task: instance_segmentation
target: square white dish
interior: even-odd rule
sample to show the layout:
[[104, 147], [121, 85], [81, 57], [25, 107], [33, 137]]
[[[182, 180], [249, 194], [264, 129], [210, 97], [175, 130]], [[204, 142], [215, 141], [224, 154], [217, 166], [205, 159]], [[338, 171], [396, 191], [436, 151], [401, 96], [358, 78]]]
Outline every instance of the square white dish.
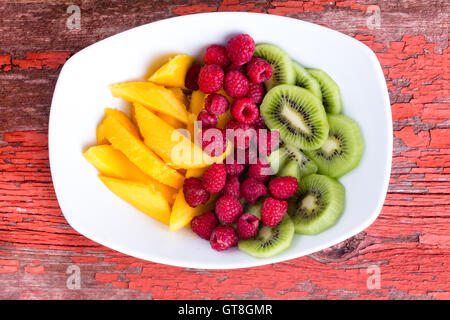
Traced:
[[[90, 239], [120, 252], [146, 260], [176, 266], [209, 269], [225, 269], [257, 266], [297, 258], [336, 244], [364, 230], [376, 219], [383, 205], [389, 181], [392, 156], [392, 124], [389, 98], [383, 73], [375, 54], [362, 43], [341, 33], [313, 24], [290, 18], [252, 13], [208, 13], [172, 18], [138, 27], [103, 40], [82, 50], [68, 60], [61, 71], [55, 90], [51, 108], [49, 126], [49, 152], [51, 171], [56, 194], [64, 216], [73, 228]], [[359, 167], [340, 179], [346, 189], [346, 206], [341, 218], [335, 226], [316, 236], [295, 236], [291, 247], [280, 255], [267, 259], [254, 258], [234, 248], [225, 252], [214, 252], [208, 242], [194, 236], [189, 228], [173, 233], [164, 225], [140, 212], [108, 190], [97, 177], [98, 171], [83, 158], [82, 153], [88, 146], [95, 144], [95, 131], [104, 114], [104, 107], [127, 109], [128, 104], [111, 96], [108, 86], [114, 83], [132, 80], [143, 80], [172, 54], [186, 53], [200, 58], [208, 44], [225, 43], [230, 37], [240, 33], [249, 33], [257, 43], [264, 42], [277, 44], [304, 66], [324, 69], [340, 86], [344, 107], [344, 114], [354, 119], [361, 128], [365, 143], [365, 150]]]

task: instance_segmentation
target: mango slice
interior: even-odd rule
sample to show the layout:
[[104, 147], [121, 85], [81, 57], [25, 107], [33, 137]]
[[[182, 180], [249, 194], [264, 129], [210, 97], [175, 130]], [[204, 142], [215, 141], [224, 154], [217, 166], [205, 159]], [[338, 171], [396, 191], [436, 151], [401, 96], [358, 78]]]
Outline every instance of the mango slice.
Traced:
[[190, 109], [189, 111], [197, 116], [204, 107], [204, 103], [206, 96], [202, 91], [198, 90], [192, 92], [189, 108]]
[[180, 189], [173, 205], [171, 214], [170, 219], [169, 228], [171, 232], [176, 231], [185, 227], [189, 224], [194, 217], [208, 211], [212, 210], [219, 195], [220, 194], [211, 194], [210, 198], [206, 204], [198, 206], [195, 208], [190, 207], [185, 200], [183, 191], [184, 190]]
[[127, 101], [140, 104], [154, 111], [166, 114], [186, 124], [188, 123], [188, 113], [184, 104], [180, 102], [179, 98], [171, 90], [150, 82], [128, 82], [111, 85], [110, 87], [113, 97], [119, 97]]
[[99, 170], [101, 174], [110, 177], [134, 181], [150, 185], [156, 190], [159, 190], [169, 203], [172, 204], [177, 191], [175, 189], [163, 184], [148, 176], [132, 163], [123, 153], [109, 145], [105, 144], [105, 145], [92, 146], [83, 153], [83, 156], [93, 165]]
[[107, 177], [99, 174], [99, 177], [108, 188], [110, 190], [118, 196], [132, 205], [141, 211], [167, 225], [170, 223], [170, 219], [171, 209], [169, 204], [161, 192], [157, 190], [151, 185], [145, 184], [138, 182]]
[[169, 88], [180, 102], [186, 106], [188, 101], [182, 89], [180, 88]]
[[149, 110], [139, 104], [135, 104], [135, 115], [139, 128], [144, 139], [144, 143], [169, 164], [173, 167], [184, 169], [206, 167], [215, 161], [210, 157], [197, 145], [193, 143], [183, 135]]
[[165, 64], [158, 69], [148, 80], [161, 85], [171, 87], [185, 88], [185, 80], [186, 74], [188, 70], [194, 62], [195, 60], [194, 58], [188, 55], [184, 54], [179, 54], [172, 58]]
[[104, 135], [104, 126], [103, 121], [97, 126], [96, 133], [96, 140], [98, 145], [107, 144], [108, 142], [105, 136]]
[[127, 128], [129, 126], [134, 126], [128, 118], [128, 125], [123, 125], [115, 116], [109, 115], [104, 121], [104, 130], [105, 136], [112, 145], [115, 148], [119, 150], [134, 164], [147, 175], [162, 183], [177, 189], [182, 186], [184, 177], [174, 169], [169, 167], [138, 138], [131, 133]]
[[201, 178], [206, 170], [209, 168], [207, 167], [202, 168], [188, 169], [186, 172], [185, 177], [188, 178], [194, 177], [195, 178]]
[[156, 115], [172, 127], [176, 129], [183, 128], [187, 127], [186, 126], [185, 124], [178, 120], [172, 117], [162, 113], [156, 113]]

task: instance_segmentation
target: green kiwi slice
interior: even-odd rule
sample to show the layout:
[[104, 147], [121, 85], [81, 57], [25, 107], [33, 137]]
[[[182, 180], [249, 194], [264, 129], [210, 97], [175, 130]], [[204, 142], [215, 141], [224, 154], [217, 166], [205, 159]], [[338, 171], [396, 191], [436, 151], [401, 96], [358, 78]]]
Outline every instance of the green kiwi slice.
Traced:
[[341, 113], [343, 108], [341, 96], [339, 87], [336, 83], [325, 71], [318, 69], [306, 68], [307, 72], [314, 78], [316, 79], [319, 84], [321, 88], [322, 96], [322, 102], [325, 109], [327, 113], [337, 114]]
[[271, 44], [264, 43], [260, 43], [255, 46], [254, 56], [259, 57], [264, 59], [270, 63], [272, 67], [272, 76], [269, 80], [265, 81], [265, 86], [267, 90], [270, 90], [271, 88], [281, 84], [295, 84], [295, 74], [292, 66], [292, 62], [290, 58], [286, 52], [278, 46]]
[[311, 76], [307, 70], [301, 65], [293, 60], [293, 67], [295, 72], [296, 78], [295, 84], [300, 87], [302, 87], [308, 90], [321, 100], [322, 100], [322, 94], [321, 87], [319, 83], [315, 78]]
[[314, 235], [324, 231], [334, 225], [342, 214], [345, 203], [345, 189], [343, 185], [335, 179], [322, 175], [313, 174], [306, 177], [301, 180], [297, 194], [288, 201], [288, 212], [293, 222], [296, 234]]
[[277, 173], [281, 176], [291, 175], [286, 173], [293, 169], [295, 173], [295, 168], [285, 168], [289, 165], [292, 166], [291, 162], [297, 164], [299, 171], [299, 178], [306, 176], [310, 174], [316, 173], [318, 169], [316, 164], [303, 153], [302, 151], [295, 147], [290, 145], [285, 145], [272, 152], [268, 158], [269, 165], [271, 166], [272, 172]]
[[261, 219], [261, 208], [264, 201], [264, 199], [260, 199], [262, 200], [258, 200], [255, 204], [251, 205], [247, 208], [245, 209], [245, 213], [249, 213], [254, 215], [259, 219]]
[[301, 175], [301, 171], [299, 166], [297, 162], [294, 160], [290, 160], [280, 171], [278, 175], [279, 176], [283, 177], [286, 176], [295, 177], [299, 183], [300, 181]]
[[278, 85], [270, 90], [265, 96], [260, 107], [261, 116], [268, 127], [272, 130], [279, 130], [281, 140], [286, 143], [304, 150], [313, 150], [319, 148], [324, 142], [328, 135], [328, 123], [325, 111], [320, 100], [307, 90], [293, 85]]
[[257, 258], [268, 258], [278, 254], [290, 247], [294, 236], [294, 224], [287, 213], [279, 224], [273, 227], [262, 226], [254, 238], [245, 240], [239, 240], [238, 245], [239, 249], [248, 254]]
[[328, 115], [329, 133], [328, 137], [320, 148], [316, 150], [305, 150], [306, 155], [314, 161], [318, 168], [318, 172], [335, 178], [340, 177], [352, 170], [359, 164], [364, 148], [364, 141], [360, 130], [357, 124], [351, 119], [343, 115], [332, 115]]

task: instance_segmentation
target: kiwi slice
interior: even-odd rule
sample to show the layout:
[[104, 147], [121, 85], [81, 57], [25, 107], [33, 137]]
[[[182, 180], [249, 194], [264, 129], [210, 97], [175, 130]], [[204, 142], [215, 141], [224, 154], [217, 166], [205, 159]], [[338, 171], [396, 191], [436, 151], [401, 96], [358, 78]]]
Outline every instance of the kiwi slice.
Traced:
[[252, 256], [259, 258], [268, 258], [276, 255], [287, 249], [291, 245], [294, 235], [294, 224], [287, 213], [279, 224], [273, 227], [262, 226], [257, 234], [253, 239], [239, 240], [238, 245], [239, 249]]
[[298, 164], [295, 160], [290, 160], [280, 171], [278, 175], [279, 176], [283, 177], [286, 176], [295, 177], [300, 184], [301, 172], [300, 168]]
[[315, 235], [329, 228], [335, 224], [342, 213], [345, 203], [345, 189], [343, 185], [335, 179], [322, 175], [313, 174], [308, 176], [301, 180], [297, 194], [288, 201], [288, 212], [293, 222], [296, 234]]
[[265, 81], [266, 90], [270, 90], [271, 88], [281, 84], [295, 84], [295, 74], [292, 66], [292, 62], [290, 58], [286, 52], [278, 46], [271, 44], [264, 43], [260, 43], [255, 46], [254, 56], [259, 57], [264, 59], [270, 63], [272, 67], [272, 76], [269, 80]]
[[320, 100], [307, 90], [293, 85], [285, 85], [287, 84], [274, 87], [266, 94], [260, 107], [261, 115], [268, 128], [272, 130], [279, 130], [281, 140], [300, 149], [309, 150], [313, 150], [319, 148], [324, 142], [328, 135], [328, 124], [325, 111]]
[[322, 146], [316, 150], [305, 151], [306, 155], [312, 159], [318, 167], [318, 172], [336, 178], [340, 177], [352, 170], [359, 164], [364, 148], [364, 143], [361, 132], [357, 124], [351, 119], [343, 115], [332, 115], [328, 115], [329, 133], [328, 137]]
[[264, 201], [264, 199], [260, 199], [262, 200], [258, 200], [255, 204], [251, 205], [245, 209], [245, 213], [249, 213], [254, 215], [259, 219], [261, 219], [261, 208]]
[[292, 162], [296, 163], [299, 168], [300, 172], [300, 178], [317, 172], [318, 169], [316, 164], [303, 153], [302, 151], [295, 147], [290, 145], [285, 145], [272, 152], [268, 158], [269, 163], [273, 172], [281, 176], [288, 175], [290, 174], [286, 174], [287, 170], [295, 170], [294, 168], [288, 169], [284, 168]]
[[325, 109], [327, 113], [337, 114], [341, 113], [343, 108], [341, 96], [339, 87], [336, 83], [325, 71], [318, 69], [307, 68], [308, 73], [317, 80], [321, 88], [322, 96], [322, 102]]
[[296, 78], [295, 84], [308, 90], [321, 100], [322, 100], [322, 94], [321, 87], [317, 80], [309, 74], [307, 70], [301, 65], [293, 60], [293, 67], [295, 72]]

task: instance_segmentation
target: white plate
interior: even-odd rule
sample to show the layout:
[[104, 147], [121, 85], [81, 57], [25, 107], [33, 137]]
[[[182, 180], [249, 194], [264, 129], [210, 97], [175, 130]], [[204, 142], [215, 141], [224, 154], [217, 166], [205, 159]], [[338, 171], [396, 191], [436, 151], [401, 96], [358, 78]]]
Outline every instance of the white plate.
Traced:
[[[145, 25], [119, 34], [99, 42], [77, 53], [66, 62], [60, 74], [55, 90], [51, 108], [49, 128], [49, 151], [51, 170], [57, 198], [65, 217], [72, 227], [85, 236], [101, 244], [126, 254], [147, 260], [171, 265], [195, 268], [222, 269], [257, 266], [300, 257], [336, 244], [367, 228], [378, 216], [385, 198], [390, 174], [392, 145], [392, 125], [389, 99], [383, 73], [375, 54], [361, 42], [338, 32], [313, 24], [293, 19], [270, 15], [243, 13], [207, 13], [173, 18]], [[346, 189], [346, 208], [341, 218], [335, 226], [316, 236], [296, 236], [290, 248], [280, 255], [267, 259], [257, 259], [235, 249], [220, 253], [210, 249], [209, 242], [194, 237], [189, 228], [171, 234], [167, 227], [138, 211], [109, 191], [97, 177], [97, 170], [82, 157], [82, 152], [88, 146], [95, 144], [95, 129], [103, 116], [105, 107], [116, 107], [125, 108], [127, 104], [111, 96], [108, 85], [129, 80], [142, 80], [169, 56], [176, 53], [185, 53], [201, 57], [205, 47], [214, 43], [225, 43], [232, 35], [248, 32], [258, 42], [274, 43], [287, 51], [290, 56], [305, 66], [323, 69], [333, 77], [341, 89], [344, 106], [344, 114], [356, 120], [363, 132], [366, 148], [359, 167], [340, 179]]]

